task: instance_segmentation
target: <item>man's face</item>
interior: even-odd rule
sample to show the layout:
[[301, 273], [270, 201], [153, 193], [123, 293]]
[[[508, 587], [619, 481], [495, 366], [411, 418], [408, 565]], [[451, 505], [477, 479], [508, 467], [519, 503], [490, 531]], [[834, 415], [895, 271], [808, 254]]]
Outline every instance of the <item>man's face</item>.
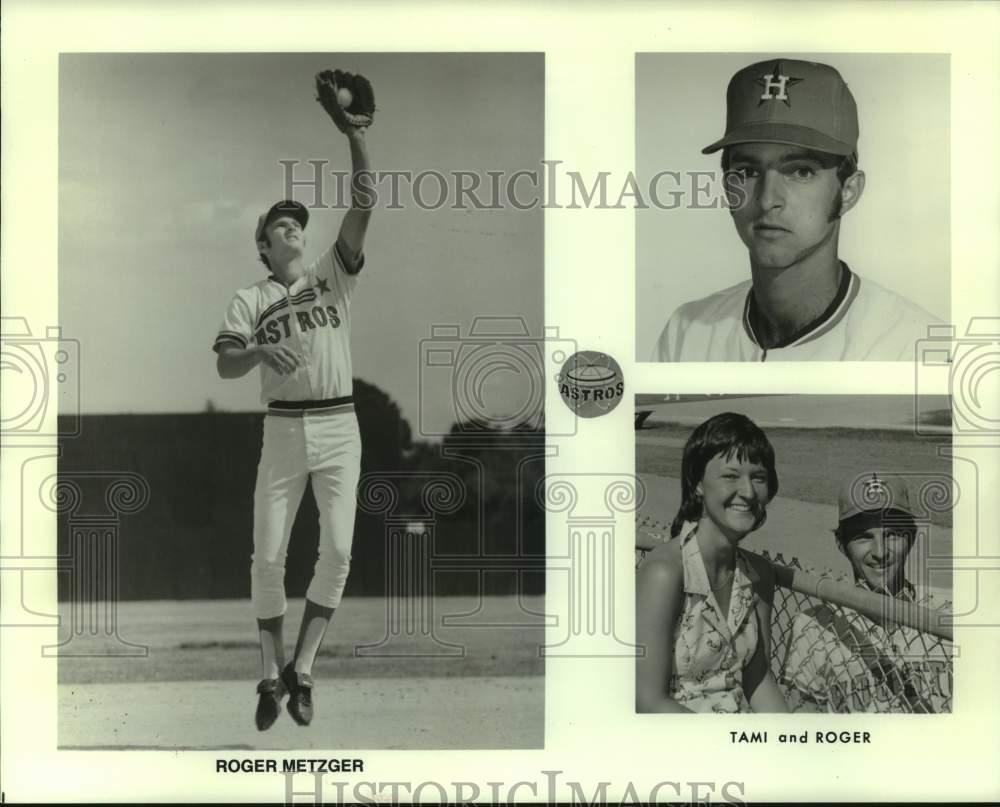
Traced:
[[912, 544], [911, 536], [903, 530], [878, 526], [870, 528], [850, 538], [846, 543], [845, 552], [853, 567], [856, 575], [862, 579], [874, 590], [884, 589], [894, 594], [903, 583], [904, 577], [905, 563]]
[[768, 475], [767, 469], [761, 464], [739, 459], [735, 456], [718, 454], [707, 463], [698, 491], [702, 497], [704, 514], [724, 533], [738, 539], [756, 528], [762, 512], [770, 498]]
[[748, 249], [754, 266], [765, 269], [783, 269], [794, 265], [817, 251], [836, 234], [840, 215], [854, 205], [863, 187], [863, 175], [858, 172], [842, 185], [837, 176], [838, 157], [783, 144], [750, 143], [731, 146], [726, 183], [735, 204], [730, 209], [738, 234]]
[[265, 248], [268, 257], [283, 263], [302, 255], [305, 247], [305, 235], [300, 223], [294, 218], [290, 216], [280, 216], [272, 221], [266, 228], [270, 241], [270, 246]]

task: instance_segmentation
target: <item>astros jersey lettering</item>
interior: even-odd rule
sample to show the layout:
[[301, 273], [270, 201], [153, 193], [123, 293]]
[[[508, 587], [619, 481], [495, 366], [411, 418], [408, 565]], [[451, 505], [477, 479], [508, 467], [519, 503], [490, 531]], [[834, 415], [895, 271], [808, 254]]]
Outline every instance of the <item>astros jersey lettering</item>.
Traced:
[[841, 286], [835, 299], [821, 316], [785, 343], [769, 348], [760, 345], [754, 331], [754, 308], [752, 281], [748, 280], [706, 297], [680, 306], [669, 319], [654, 349], [653, 361], [914, 361], [916, 340], [927, 337], [927, 326], [941, 324], [936, 318], [905, 298], [850, 271], [845, 265]]
[[223, 344], [231, 343], [243, 348], [255, 343], [259, 345], [284, 343], [302, 357], [304, 365], [290, 375], [281, 375], [262, 362], [260, 368], [262, 402], [333, 399], [352, 395], [352, 366], [350, 350], [350, 301], [363, 261], [350, 273], [335, 243], [306, 269], [304, 275], [287, 288], [272, 276], [237, 292], [230, 304], [213, 347], [218, 351]]

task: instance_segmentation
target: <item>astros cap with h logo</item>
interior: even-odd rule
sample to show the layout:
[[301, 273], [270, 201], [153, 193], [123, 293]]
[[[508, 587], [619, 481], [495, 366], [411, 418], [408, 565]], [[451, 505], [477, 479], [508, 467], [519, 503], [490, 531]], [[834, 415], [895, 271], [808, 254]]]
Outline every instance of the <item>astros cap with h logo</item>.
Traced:
[[905, 479], [897, 475], [881, 473], [877, 471], [867, 471], [846, 479], [839, 494], [839, 522], [836, 532], [842, 540], [847, 540], [863, 531], [873, 527], [884, 526], [913, 527], [915, 518], [915, 508], [911, 502], [909, 489]]
[[793, 145], [833, 154], [846, 156], [856, 152], [859, 131], [856, 103], [846, 83], [834, 68], [824, 64], [780, 58], [757, 63], [742, 69], [733, 76], [727, 89], [727, 123], [724, 137], [703, 149], [702, 153], [708, 154], [733, 144], [759, 142]]

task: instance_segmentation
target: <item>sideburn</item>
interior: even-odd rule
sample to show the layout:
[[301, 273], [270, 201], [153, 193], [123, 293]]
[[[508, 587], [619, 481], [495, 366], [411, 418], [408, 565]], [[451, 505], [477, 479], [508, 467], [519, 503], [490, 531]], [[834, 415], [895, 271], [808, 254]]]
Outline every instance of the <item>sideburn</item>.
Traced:
[[835, 196], [828, 215], [828, 222], [838, 221], [841, 217], [843, 206], [843, 201], [842, 194], [839, 190]]

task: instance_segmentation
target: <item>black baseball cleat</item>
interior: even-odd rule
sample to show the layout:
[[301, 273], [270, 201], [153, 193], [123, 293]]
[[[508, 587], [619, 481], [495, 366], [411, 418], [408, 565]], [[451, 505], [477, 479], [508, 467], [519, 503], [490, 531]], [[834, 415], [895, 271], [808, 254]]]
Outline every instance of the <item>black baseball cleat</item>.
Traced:
[[281, 701], [287, 691], [281, 678], [262, 679], [257, 686], [258, 700], [255, 716], [256, 727], [260, 731], [265, 731], [273, 725], [280, 713]]
[[313, 678], [308, 674], [295, 672], [291, 662], [283, 670], [281, 675], [283, 683], [289, 694], [287, 709], [292, 718], [297, 724], [305, 726], [311, 723], [313, 716], [312, 692], [314, 684]]

